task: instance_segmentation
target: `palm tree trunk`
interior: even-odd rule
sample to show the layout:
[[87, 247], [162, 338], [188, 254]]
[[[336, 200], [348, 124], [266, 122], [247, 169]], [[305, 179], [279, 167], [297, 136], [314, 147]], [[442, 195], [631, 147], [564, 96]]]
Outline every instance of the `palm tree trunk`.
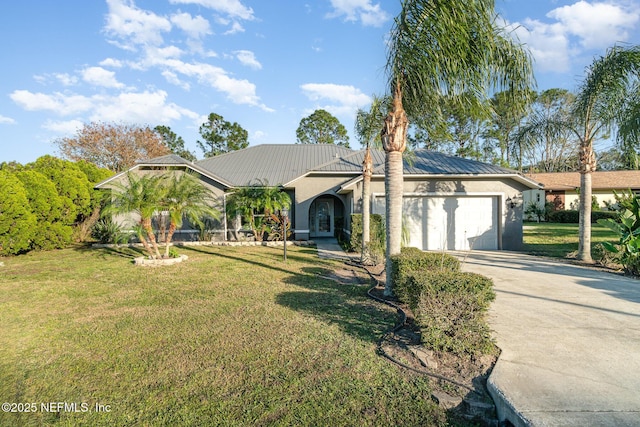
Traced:
[[146, 218], [142, 221], [142, 225], [147, 234], [147, 236], [152, 248], [156, 258], [160, 258], [160, 254], [159, 250], [153, 229], [151, 223], [151, 218]]
[[393, 285], [394, 281], [391, 257], [400, 253], [402, 236], [402, 209], [403, 187], [403, 160], [402, 155], [406, 147], [406, 133], [408, 126], [408, 120], [402, 102], [401, 82], [397, 80], [394, 92], [392, 110], [385, 119], [385, 123], [382, 135], [383, 146], [386, 153], [385, 166], [386, 226], [386, 271], [385, 296], [393, 296]]
[[592, 203], [592, 176], [591, 172], [581, 172], [580, 179], [580, 204], [579, 227], [579, 238], [578, 259], [587, 262], [592, 262], [591, 249], [591, 225]]
[[369, 251], [370, 233], [370, 185], [372, 173], [372, 160], [369, 146], [367, 146], [364, 158], [363, 167], [363, 185], [362, 208], [362, 239], [361, 262], [364, 264], [370, 261]]
[[140, 241], [150, 257], [153, 257], [153, 252], [148, 242], [145, 238], [141, 231], [138, 233], [138, 237]]
[[596, 160], [593, 148], [590, 142], [584, 143], [580, 144], [580, 197], [579, 236], [578, 259], [585, 262], [593, 262], [591, 254], [591, 224], [592, 202], [592, 173], [596, 167]]
[[165, 241], [165, 258], [169, 258], [169, 252], [171, 244], [172, 238], [176, 230], [176, 225], [174, 221], [171, 221], [167, 233]]

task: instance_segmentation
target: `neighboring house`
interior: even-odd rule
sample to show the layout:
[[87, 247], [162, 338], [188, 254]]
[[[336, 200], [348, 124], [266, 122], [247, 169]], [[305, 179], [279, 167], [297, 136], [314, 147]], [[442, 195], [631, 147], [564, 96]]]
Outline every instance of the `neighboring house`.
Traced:
[[[404, 162], [404, 223], [409, 235], [409, 245], [425, 250], [518, 249], [522, 243], [522, 191], [540, 187], [536, 182], [514, 171], [475, 161], [424, 150], [417, 150]], [[129, 170], [135, 173], [154, 173], [166, 169], [195, 171], [219, 199], [222, 208], [228, 194], [237, 188], [261, 182], [273, 186], [280, 186], [292, 199], [290, 218], [296, 241], [334, 236], [339, 227], [350, 233], [350, 214], [362, 212], [362, 165], [365, 151], [355, 151], [334, 145], [298, 144], [278, 145], [259, 145], [213, 157], [192, 163], [172, 154], [140, 163]], [[373, 213], [384, 214], [384, 152], [375, 150], [372, 154], [374, 164], [371, 204]], [[233, 221], [229, 217], [220, 224], [219, 240], [230, 239]], [[110, 188], [110, 183], [123, 178], [123, 172], [95, 186], [104, 189]]]
[[[544, 189], [527, 190], [523, 193], [525, 209], [532, 202], [543, 208], [546, 201], [554, 204], [556, 210], [578, 209], [579, 200], [580, 178], [580, 172], [562, 172], [560, 173], [549, 173], [527, 174], [527, 177], [542, 184]], [[614, 191], [618, 192], [625, 191], [630, 189], [635, 192], [640, 192], [640, 171], [634, 170], [626, 170], [624, 171], [597, 171], [592, 173], [592, 193], [596, 198], [600, 207], [605, 209], [607, 204], [615, 203]]]

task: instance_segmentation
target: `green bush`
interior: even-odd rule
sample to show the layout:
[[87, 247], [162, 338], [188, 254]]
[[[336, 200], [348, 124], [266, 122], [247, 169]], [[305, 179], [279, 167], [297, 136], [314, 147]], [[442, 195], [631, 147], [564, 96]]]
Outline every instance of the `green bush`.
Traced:
[[456, 271], [430, 271], [426, 274], [417, 272], [406, 278], [407, 288], [411, 290], [413, 296], [410, 306], [415, 315], [416, 323], [420, 327], [423, 344], [436, 351], [450, 352], [460, 356], [467, 355], [491, 354], [495, 348], [485, 316], [490, 304], [495, 298], [492, 280], [479, 274]]
[[[370, 214], [370, 232], [369, 255], [376, 263], [381, 262], [384, 258], [386, 240], [384, 218], [381, 214]], [[351, 214], [351, 232], [349, 244], [350, 250], [360, 252], [362, 248], [362, 214]]]
[[408, 278], [415, 274], [429, 274], [433, 271], [460, 271], [460, 263], [457, 258], [449, 254], [442, 252], [425, 252], [413, 247], [403, 247], [399, 255], [395, 255], [391, 257], [392, 265], [392, 271], [394, 286], [394, 291], [397, 297], [402, 301], [410, 305], [419, 298], [419, 291], [411, 288]]
[[616, 233], [618, 240], [615, 244], [610, 242], [601, 242], [606, 251], [613, 254], [622, 265], [626, 273], [636, 276], [640, 275], [640, 200], [629, 189], [628, 193], [620, 195], [616, 194], [616, 198], [620, 209], [614, 213], [617, 215], [613, 218], [600, 219], [598, 223], [603, 226], [608, 228]]
[[130, 235], [124, 231], [122, 227], [118, 224], [109, 219], [103, 219], [96, 222], [96, 223], [92, 229], [91, 236], [101, 243], [108, 244], [117, 244], [128, 243]]
[[25, 251], [30, 247], [36, 225], [37, 218], [31, 211], [25, 188], [19, 179], [12, 173], [0, 169], [0, 255], [11, 255], [18, 254]]
[[[548, 221], [554, 223], [579, 223], [579, 211], [575, 210], [558, 210], [550, 213], [548, 217]], [[615, 218], [617, 213], [610, 211], [592, 211], [591, 218], [591, 223], [596, 223], [600, 219]]]

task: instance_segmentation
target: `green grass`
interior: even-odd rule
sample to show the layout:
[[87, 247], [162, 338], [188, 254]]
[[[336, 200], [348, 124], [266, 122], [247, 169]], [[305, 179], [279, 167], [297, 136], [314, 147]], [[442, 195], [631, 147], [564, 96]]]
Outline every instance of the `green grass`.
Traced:
[[[554, 223], [524, 223], [524, 251], [536, 255], [564, 258], [573, 254], [578, 250], [578, 224]], [[603, 241], [617, 241], [616, 235], [610, 230], [603, 227], [598, 224], [592, 224], [592, 235], [591, 240], [594, 257], [600, 252], [599, 243]]]
[[[134, 251], [78, 248], [2, 259], [4, 266], [0, 266], [0, 325], [0, 402], [36, 403], [37, 413], [0, 413], [0, 425], [222, 425], [229, 426], [260, 425], [443, 425], [447, 415], [430, 400], [430, 385], [425, 377], [404, 372], [376, 354], [376, 340], [396, 322], [396, 312], [367, 298], [365, 286], [344, 285], [319, 277], [337, 265], [318, 259], [313, 248], [291, 248], [286, 265], [278, 248], [201, 247], [179, 250], [190, 259], [178, 265], [155, 268], [132, 266]], [[43, 412], [41, 404], [60, 402], [87, 404], [91, 412]], [[95, 405], [108, 405], [109, 412], [94, 412]]]

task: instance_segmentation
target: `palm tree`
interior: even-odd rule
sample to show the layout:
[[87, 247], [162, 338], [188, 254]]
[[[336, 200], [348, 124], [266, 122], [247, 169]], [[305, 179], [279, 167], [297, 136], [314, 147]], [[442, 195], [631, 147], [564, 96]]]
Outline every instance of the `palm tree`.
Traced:
[[265, 230], [265, 219], [272, 213], [290, 207], [291, 201], [290, 197], [278, 187], [269, 186], [267, 182], [259, 180], [257, 183], [246, 187], [235, 189], [227, 199], [226, 208], [227, 214], [231, 216], [240, 215], [248, 220], [250, 227], [257, 241], [261, 241]]
[[387, 59], [387, 72], [393, 100], [382, 131], [383, 147], [386, 153], [385, 168], [386, 212], [386, 267], [387, 275], [385, 294], [390, 296], [393, 292], [391, 256], [400, 253], [402, 222], [403, 169], [402, 154], [405, 150], [408, 121], [407, 114], [412, 115], [430, 105], [437, 105], [437, 100], [445, 96], [465, 104], [470, 108], [480, 110], [487, 107], [488, 91], [495, 88], [508, 88], [516, 96], [524, 96], [533, 83], [530, 57], [498, 24], [493, 0], [403, 0], [401, 13], [396, 17], [388, 46]]
[[210, 190], [206, 187], [193, 175], [189, 173], [183, 173], [178, 176], [174, 174], [170, 177], [168, 182], [165, 196], [161, 203], [162, 208], [169, 213], [170, 222], [166, 240], [165, 253], [165, 257], [169, 257], [169, 250], [172, 238], [176, 230], [182, 227], [183, 219], [186, 218], [194, 225], [202, 225], [202, 218], [206, 216], [216, 219], [220, 219], [220, 212], [213, 207], [213, 201]]
[[362, 144], [363, 141], [366, 148], [363, 163], [362, 216], [362, 237], [361, 262], [366, 263], [370, 262], [369, 256], [370, 228], [370, 184], [373, 171], [372, 159], [370, 149], [372, 145], [376, 148], [381, 148], [381, 142], [379, 129], [384, 120], [384, 112], [386, 99], [374, 95], [368, 112], [359, 108], [356, 115], [355, 127], [355, 131]]
[[640, 120], [640, 110], [637, 97], [638, 89], [637, 85], [640, 74], [640, 46], [627, 47], [615, 46], [608, 50], [605, 56], [596, 59], [588, 69], [586, 77], [580, 86], [570, 112], [566, 114], [562, 112], [548, 117], [542, 116], [528, 124], [525, 131], [534, 135], [547, 133], [556, 134], [569, 130], [573, 133], [579, 144], [580, 195], [579, 200], [579, 237], [578, 260], [592, 263], [591, 248], [592, 172], [596, 170], [596, 158], [593, 147], [594, 142], [600, 138], [606, 138], [613, 127], [619, 128], [619, 138], [635, 138]]
[[614, 45], [604, 56], [594, 60], [577, 94], [573, 115], [579, 125], [574, 128], [579, 142], [580, 192], [580, 211], [578, 259], [588, 262], [592, 262], [591, 251], [591, 209], [592, 195], [591, 174], [596, 168], [596, 159], [593, 147], [593, 141], [607, 133], [607, 130], [616, 125], [623, 131], [632, 127], [637, 128], [637, 124], [640, 119], [640, 110], [627, 102], [630, 96], [630, 89], [635, 90], [640, 73], [640, 46], [623, 47]]
[[136, 231], [139, 239], [151, 258], [160, 258], [160, 254], [152, 226], [152, 218], [154, 214], [159, 208], [164, 195], [164, 189], [162, 185], [162, 175], [147, 175], [137, 176], [131, 173], [127, 173], [127, 178], [126, 183], [114, 183], [114, 191], [112, 193], [111, 200], [104, 212], [110, 214], [123, 214], [136, 213], [140, 216]]

